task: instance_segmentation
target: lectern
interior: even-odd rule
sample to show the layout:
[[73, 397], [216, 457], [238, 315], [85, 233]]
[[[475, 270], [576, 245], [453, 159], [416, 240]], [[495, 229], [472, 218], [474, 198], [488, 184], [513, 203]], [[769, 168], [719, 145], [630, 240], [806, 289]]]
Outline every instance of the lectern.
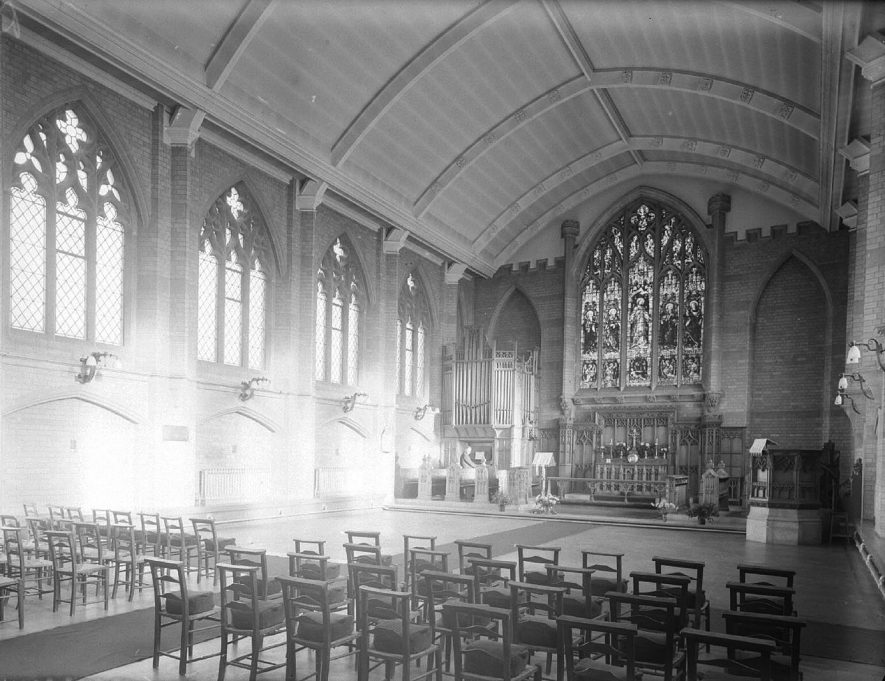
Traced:
[[761, 438], [754, 441], [750, 449], [751, 465], [750, 495], [746, 534], [747, 540], [778, 544], [819, 544], [821, 540], [821, 524], [819, 487], [821, 450], [780, 449], [770, 440]]

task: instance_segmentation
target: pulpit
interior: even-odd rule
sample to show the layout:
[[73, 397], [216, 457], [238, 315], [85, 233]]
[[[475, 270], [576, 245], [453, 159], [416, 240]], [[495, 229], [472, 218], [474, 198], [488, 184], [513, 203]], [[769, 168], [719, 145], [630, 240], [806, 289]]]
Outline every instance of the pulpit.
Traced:
[[750, 453], [751, 461], [750, 504], [746, 532], [747, 540], [778, 544], [819, 544], [821, 540], [820, 494], [819, 489], [821, 450], [777, 449], [777, 444], [764, 438], [754, 440]]

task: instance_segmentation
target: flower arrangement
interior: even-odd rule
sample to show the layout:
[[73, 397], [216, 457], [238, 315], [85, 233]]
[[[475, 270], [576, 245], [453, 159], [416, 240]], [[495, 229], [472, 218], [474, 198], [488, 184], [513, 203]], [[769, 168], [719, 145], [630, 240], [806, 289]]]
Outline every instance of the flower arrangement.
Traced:
[[703, 503], [705, 504], [692, 503], [688, 510], [688, 517], [697, 517], [700, 524], [706, 524], [707, 521], [713, 517], [718, 516], [719, 512], [718, 506], [712, 503]]
[[500, 510], [504, 510], [507, 504], [511, 504], [512, 500], [510, 496], [499, 490], [492, 496], [491, 502], [498, 505]]
[[543, 494], [543, 493], [536, 496], [535, 501], [535, 507], [532, 511], [532, 513], [542, 513], [546, 514], [555, 513], [553, 509], [558, 502], [560, 501], [558, 497], [549, 493]]
[[651, 503], [652, 506], [657, 509], [662, 519], [666, 521], [667, 517], [669, 513], [676, 510], [677, 506], [673, 503], [662, 497]]

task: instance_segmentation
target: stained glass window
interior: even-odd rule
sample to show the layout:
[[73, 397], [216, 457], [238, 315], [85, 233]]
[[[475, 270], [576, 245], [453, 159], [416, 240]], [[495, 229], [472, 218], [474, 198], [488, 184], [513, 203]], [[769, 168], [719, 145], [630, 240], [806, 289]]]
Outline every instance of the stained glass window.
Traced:
[[268, 267], [272, 260], [267, 228], [245, 184], [238, 183], [218, 197], [204, 219], [200, 237], [198, 277], [198, 359], [205, 361], [262, 369], [266, 360], [266, 317], [268, 286]]
[[429, 308], [426, 295], [415, 272], [408, 272], [400, 291], [398, 305], [397, 344], [397, 386], [400, 394], [421, 399], [425, 397], [425, 350], [426, 334], [430, 324]]
[[581, 332], [580, 387], [585, 388], [613, 388], [675, 386], [700, 382], [702, 377], [704, 309], [706, 285], [706, 253], [693, 229], [678, 213], [657, 202], [643, 200], [629, 206], [606, 226], [588, 257], [581, 284]]
[[315, 362], [315, 379], [321, 381], [354, 385], [358, 383], [361, 354], [360, 340], [365, 291], [362, 274], [346, 237], [342, 236], [336, 239], [327, 251], [317, 272]]
[[10, 323], [13, 328], [119, 345], [123, 343], [124, 255], [126, 226], [129, 222], [128, 197], [124, 186], [117, 178], [115, 156], [96, 127], [74, 104], [62, 107], [40, 118], [27, 131], [16, 150], [10, 194]]

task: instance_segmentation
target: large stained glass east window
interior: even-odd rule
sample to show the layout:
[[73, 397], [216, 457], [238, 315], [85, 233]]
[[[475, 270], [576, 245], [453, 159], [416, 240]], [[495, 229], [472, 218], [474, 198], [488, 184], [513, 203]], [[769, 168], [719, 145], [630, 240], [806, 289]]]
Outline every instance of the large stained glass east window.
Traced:
[[360, 341], [360, 329], [364, 307], [364, 293], [363, 278], [347, 238], [343, 236], [336, 239], [327, 251], [317, 272], [315, 336], [315, 380], [354, 385], [358, 383], [361, 354]]
[[398, 309], [396, 349], [397, 355], [397, 389], [400, 394], [421, 399], [425, 398], [425, 344], [430, 325], [430, 314], [426, 295], [415, 272], [408, 272], [400, 291], [398, 302]]
[[615, 388], [675, 386], [701, 382], [705, 295], [707, 271], [705, 251], [694, 230], [678, 213], [657, 202], [644, 200], [632, 204], [606, 226], [590, 254], [581, 280], [581, 332], [580, 387], [585, 388]]
[[204, 219], [200, 237], [198, 275], [198, 360], [262, 369], [265, 365], [267, 291], [268, 285], [267, 272], [272, 259], [266, 226], [247, 188], [240, 182], [229, 189], [216, 200]]
[[75, 104], [68, 104], [41, 118], [29, 128], [17, 148], [13, 161], [13, 181], [9, 191], [10, 204], [10, 303], [9, 320], [12, 328], [118, 345], [123, 343], [124, 239], [129, 214], [128, 193], [120, 180], [115, 156], [96, 127]]

